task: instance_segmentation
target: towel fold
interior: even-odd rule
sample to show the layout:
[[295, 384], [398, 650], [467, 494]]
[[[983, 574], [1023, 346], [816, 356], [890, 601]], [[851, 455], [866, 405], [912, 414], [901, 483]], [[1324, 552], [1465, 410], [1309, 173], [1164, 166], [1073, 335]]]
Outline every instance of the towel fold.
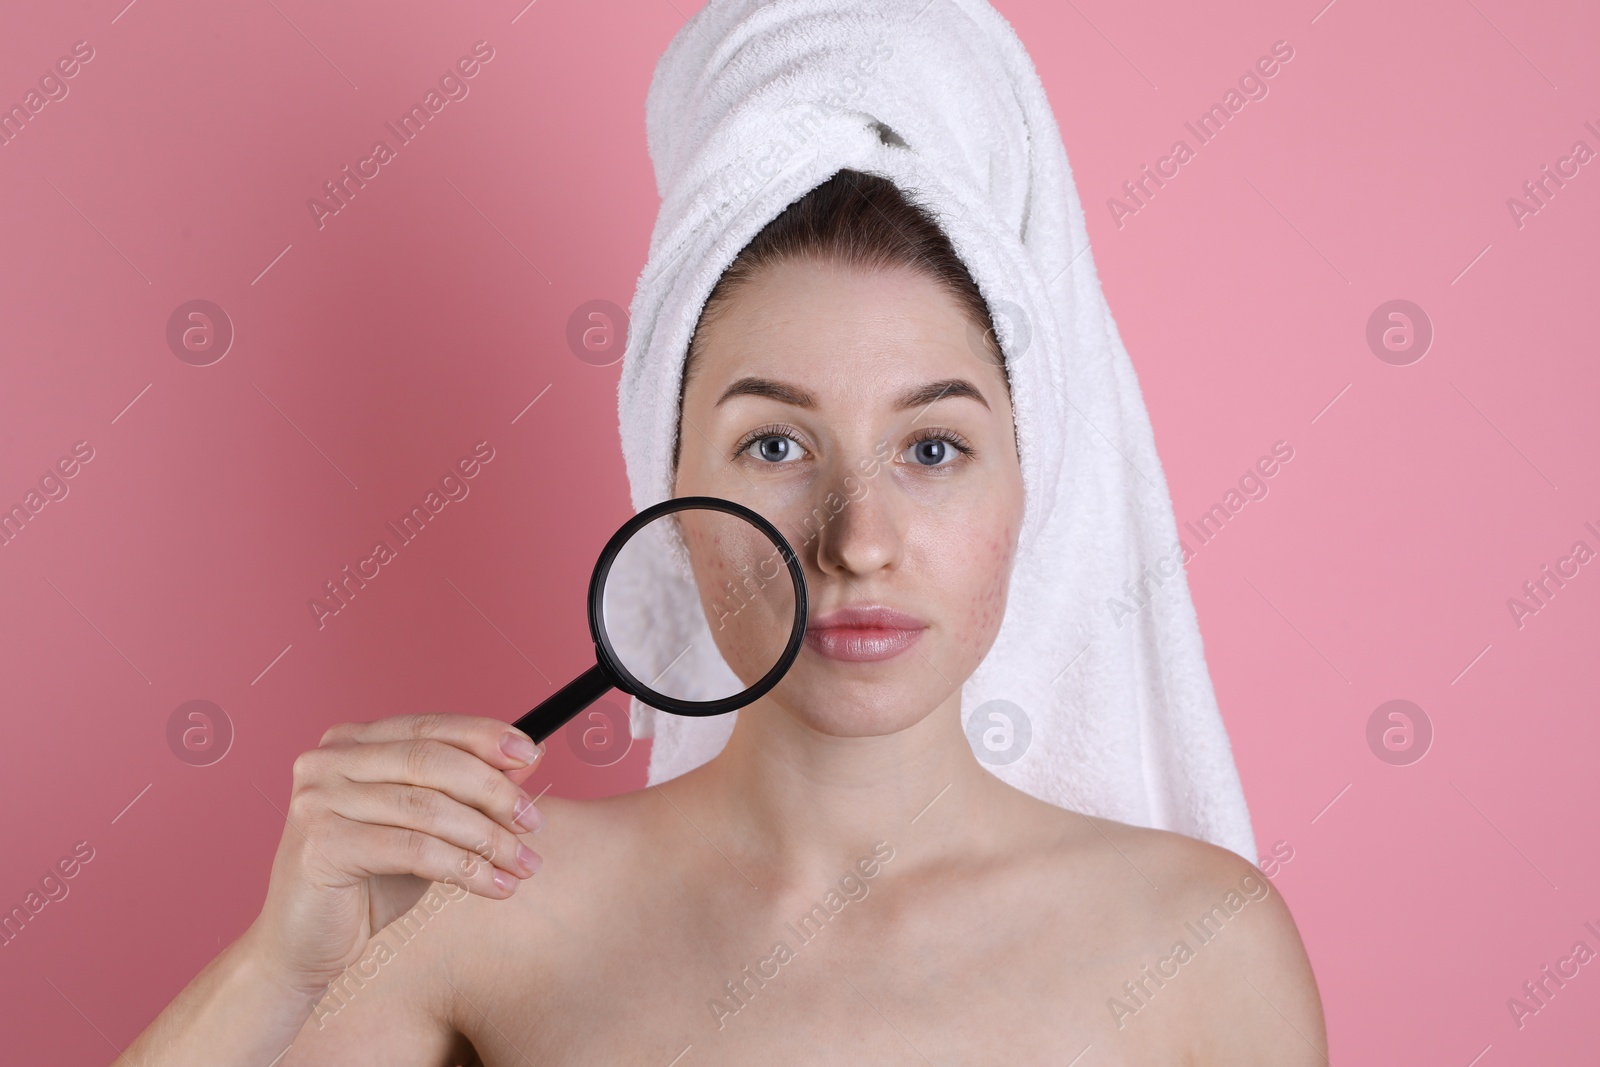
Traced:
[[[646, 101], [648, 146], [662, 203], [633, 301], [619, 388], [619, 425], [635, 508], [668, 498], [680, 382], [687, 346], [708, 293], [743, 246], [785, 207], [845, 167], [887, 177], [932, 210], [989, 304], [1010, 379], [1025, 501], [1006, 613], [993, 647], [963, 688], [962, 717], [979, 756], [1001, 779], [1053, 804], [1138, 825], [1174, 830], [1256, 858], [1248, 810], [1208, 673], [1180, 554], [1171, 501], [1137, 380], [1099, 285], [1080, 203], [1052, 111], [1031, 60], [1008, 22], [981, 0], [711, 0], [676, 35], [658, 63]], [[615, 602], [653, 638], [663, 667], [689, 645], [684, 667], [716, 692], [733, 677], [716, 648], [693, 584], [663, 555], [613, 575]], [[661, 782], [701, 764], [722, 749], [738, 713], [696, 720], [662, 713], [633, 699], [630, 706], [633, 736], [654, 738], [648, 781]], [[979, 742], [990, 723], [1030, 735], [1020, 759], [998, 764]]]

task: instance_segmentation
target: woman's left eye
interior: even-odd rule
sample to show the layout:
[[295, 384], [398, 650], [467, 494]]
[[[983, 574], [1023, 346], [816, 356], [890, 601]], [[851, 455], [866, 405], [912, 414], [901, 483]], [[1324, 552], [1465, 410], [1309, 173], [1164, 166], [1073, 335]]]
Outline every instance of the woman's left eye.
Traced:
[[951, 465], [958, 457], [971, 454], [971, 449], [951, 437], [935, 434], [922, 437], [914, 442], [907, 451], [916, 465], [933, 468]]

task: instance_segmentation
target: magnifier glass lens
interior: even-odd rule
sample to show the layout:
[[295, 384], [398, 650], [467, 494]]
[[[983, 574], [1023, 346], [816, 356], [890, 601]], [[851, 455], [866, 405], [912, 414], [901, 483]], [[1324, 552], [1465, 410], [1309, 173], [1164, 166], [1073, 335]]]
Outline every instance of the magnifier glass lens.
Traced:
[[[760, 681], [780, 660], [795, 626], [796, 591], [782, 551], [762, 530], [736, 515], [708, 508], [686, 508], [663, 515], [639, 528], [617, 553], [603, 589], [602, 623], [616, 659], [634, 678], [657, 693], [678, 700], [717, 700], [735, 696]], [[659, 580], [661, 564], [697, 587], [705, 625], [694, 619], [644, 618], [637, 598], [629, 594], [634, 581]]]

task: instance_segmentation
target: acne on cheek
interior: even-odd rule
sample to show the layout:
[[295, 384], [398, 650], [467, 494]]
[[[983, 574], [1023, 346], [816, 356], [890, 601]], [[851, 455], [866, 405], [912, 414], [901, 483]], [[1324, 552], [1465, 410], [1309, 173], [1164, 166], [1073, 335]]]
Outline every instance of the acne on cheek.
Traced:
[[982, 554], [985, 565], [985, 575], [981, 585], [983, 592], [971, 601], [960, 625], [959, 645], [963, 651], [976, 652], [998, 626], [1002, 616], [1014, 549], [1014, 539], [1009, 526], [1001, 536], [986, 540]]

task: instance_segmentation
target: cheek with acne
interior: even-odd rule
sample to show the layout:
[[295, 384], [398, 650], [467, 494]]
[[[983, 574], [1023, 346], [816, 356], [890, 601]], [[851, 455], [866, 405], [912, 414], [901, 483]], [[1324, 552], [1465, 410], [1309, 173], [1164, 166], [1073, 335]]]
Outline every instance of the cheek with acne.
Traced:
[[965, 651], [974, 652], [985, 646], [998, 628], [1003, 614], [1015, 545], [1010, 527], [997, 535], [986, 539], [980, 555], [983, 564], [982, 576], [974, 594], [957, 620], [960, 647]]

